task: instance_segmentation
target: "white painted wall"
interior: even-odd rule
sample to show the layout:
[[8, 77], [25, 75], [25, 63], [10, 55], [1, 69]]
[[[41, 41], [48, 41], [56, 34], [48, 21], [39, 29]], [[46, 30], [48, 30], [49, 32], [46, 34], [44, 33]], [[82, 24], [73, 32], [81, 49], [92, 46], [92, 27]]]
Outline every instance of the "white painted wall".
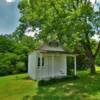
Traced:
[[[44, 79], [48, 79], [48, 56], [46, 56], [43, 54], [42, 53], [42, 57], [44, 57], [44, 66], [40, 66], [39, 70], [37, 66], [36, 67], [36, 79], [39, 80]], [[39, 53], [37, 57], [41, 56], [40, 55]]]
[[[40, 57], [40, 53], [38, 52], [33, 52], [35, 53], [30, 53], [28, 59], [28, 72], [31, 78], [36, 80], [47, 79], [48, 79], [52, 77], [57, 77], [66, 76], [66, 55], [62, 54], [42, 54], [42, 57], [44, 57], [44, 66], [40, 66], [39, 70], [37, 64], [38, 57]], [[53, 65], [52, 62], [52, 56], [54, 60], [53, 61]]]
[[29, 54], [28, 59], [28, 73], [32, 79], [36, 79], [36, 66], [37, 58], [36, 60], [37, 53], [35, 52], [33, 52]]

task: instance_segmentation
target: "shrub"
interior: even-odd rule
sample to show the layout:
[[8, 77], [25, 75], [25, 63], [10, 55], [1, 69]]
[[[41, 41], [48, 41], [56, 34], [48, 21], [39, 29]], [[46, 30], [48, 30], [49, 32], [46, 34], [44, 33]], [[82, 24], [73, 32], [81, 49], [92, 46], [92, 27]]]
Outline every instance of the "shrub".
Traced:
[[26, 70], [25, 63], [23, 62], [17, 62], [16, 66], [16, 70], [18, 73], [23, 72], [27, 71]]
[[13, 67], [12, 66], [8, 66], [5, 64], [3, 65], [1, 65], [0, 68], [0, 76], [8, 75], [13, 73]]
[[99, 54], [96, 59], [96, 65], [100, 66], [100, 54]]

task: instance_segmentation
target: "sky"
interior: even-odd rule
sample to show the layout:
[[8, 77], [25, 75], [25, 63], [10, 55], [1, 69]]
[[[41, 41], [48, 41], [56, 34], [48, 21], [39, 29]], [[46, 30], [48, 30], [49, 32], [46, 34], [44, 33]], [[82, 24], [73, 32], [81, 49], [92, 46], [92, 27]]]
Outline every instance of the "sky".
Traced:
[[0, 0], [0, 34], [8, 34], [14, 32], [19, 23], [19, 15], [20, 17], [19, 11], [17, 7], [18, 3], [18, 0]]
[[[19, 11], [17, 7], [18, 3], [19, 0], [0, 0], [0, 34], [8, 34], [14, 32], [16, 28], [19, 24], [19, 18], [20, 16]], [[92, 4], [93, 2], [94, 4], [95, 0], [91, 0]], [[98, 0], [96, 1], [100, 2], [100, 0]]]

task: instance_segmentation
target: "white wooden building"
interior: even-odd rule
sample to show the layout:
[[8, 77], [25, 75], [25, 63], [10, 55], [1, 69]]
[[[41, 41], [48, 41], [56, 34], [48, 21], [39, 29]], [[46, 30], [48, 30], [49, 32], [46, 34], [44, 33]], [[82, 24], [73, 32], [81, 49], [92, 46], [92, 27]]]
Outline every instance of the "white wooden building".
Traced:
[[56, 43], [58, 42], [53, 43], [55, 42], [50, 42], [49, 45], [42, 45], [39, 49], [35, 50], [30, 53], [29, 52], [28, 61], [28, 73], [32, 79], [37, 80], [46, 80], [51, 78], [55, 78], [55, 77], [57, 78], [65, 76], [67, 76], [67, 57], [70, 56], [74, 57], [74, 75], [76, 75], [76, 56], [78, 55], [74, 54], [69, 54], [62, 48]]

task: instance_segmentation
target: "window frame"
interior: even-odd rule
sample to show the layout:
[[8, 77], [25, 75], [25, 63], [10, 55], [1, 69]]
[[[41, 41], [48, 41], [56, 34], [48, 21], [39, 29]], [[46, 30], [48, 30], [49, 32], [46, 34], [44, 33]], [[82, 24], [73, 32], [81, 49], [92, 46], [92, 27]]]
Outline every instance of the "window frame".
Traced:
[[39, 57], [41, 56], [37, 57], [37, 67], [38, 69], [43, 68], [44, 68], [45, 64], [44, 58], [43, 56], [41, 61], [41, 57]]

